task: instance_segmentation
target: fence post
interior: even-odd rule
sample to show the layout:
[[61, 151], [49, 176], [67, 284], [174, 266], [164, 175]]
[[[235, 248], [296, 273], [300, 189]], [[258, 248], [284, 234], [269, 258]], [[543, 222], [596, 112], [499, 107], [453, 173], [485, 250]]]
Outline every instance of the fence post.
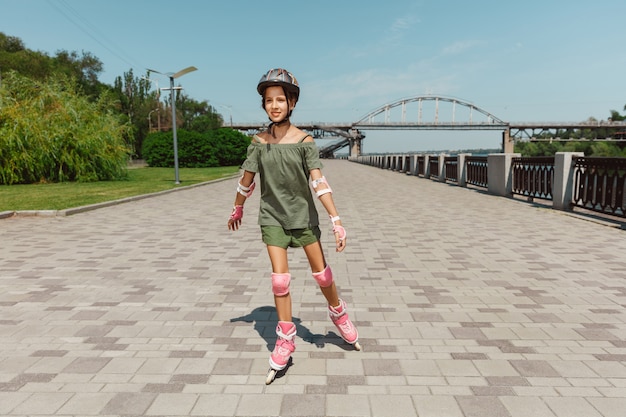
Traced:
[[573, 193], [573, 156], [584, 156], [584, 153], [580, 152], [557, 152], [555, 155], [554, 174], [552, 195], [553, 199], [553, 208], [561, 210], [570, 210], [572, 209], [571, 205]]
[[497, 154], [488, 154], [488, 161], [487, 173], [488, 179], [488, 190], [489, 194], [501, 196], [512, 196], [512, 173], [511, 166], [513, 157], [519, 157], [522, 155], [518, 153], [499, 153]]
[[441, 182], [446, 182], [445, 171], [445, 160], [446, 154], [441, 152], [438, 156], [438, 180]]
[[457, 161], [458, 185], [462, 187], [466, 187], [467, 176], [465, 160], [466, 156], [471, 156], [471, 153], [462, 153], [457, 155]]
[[409, 175], [417, 175], [417, 155], [413, 154], [412, 153], [409, 157], [409, 169], [407, 173]]
[[424, 157], [424, 177], [425, 179], [429, 179], [431, 175], [430, 168], [430, 162], [429, 164], [430, 155], [426, 154]]

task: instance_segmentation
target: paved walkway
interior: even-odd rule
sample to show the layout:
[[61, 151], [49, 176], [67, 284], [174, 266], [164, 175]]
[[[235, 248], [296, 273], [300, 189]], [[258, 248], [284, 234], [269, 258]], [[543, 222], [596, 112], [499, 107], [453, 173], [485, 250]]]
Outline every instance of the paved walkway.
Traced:
[[247, 203], [243, 230], [228, 233], [225, 223], [234, 197], [235, 179], [65, 217], [20, 217], [0, 220], [0, 416], [158, 416], [356, 416], [487, 417], [625, 417], [626, 410], [626, 232], [521, 202], [344, 161], [326, 161], [326, 170], [350, 240], [345, 253], [328, 252], [343, 298], [347, 300], [361, 334], [362, 352], [353, 351], [341, 342], [329, 321], [323, 299], [309, 273], [303, 251], [291, 251], [293, 305], [299, 332], [293, 366], [270, 386], [263, 384], [276, 320], [269, 280], [270, 265], [256, 223], [258, 193]]

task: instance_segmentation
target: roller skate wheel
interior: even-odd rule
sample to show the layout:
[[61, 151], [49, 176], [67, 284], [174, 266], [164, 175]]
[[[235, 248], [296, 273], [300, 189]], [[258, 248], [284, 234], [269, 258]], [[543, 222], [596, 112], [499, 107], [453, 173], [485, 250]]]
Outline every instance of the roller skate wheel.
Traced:
[[266, 377], [266, 382], [265, 380], [266, 385], [267, 385], [271, 384], [274, 380], [276, 376], [277, 372], [275, 369], [271, 369], [271, 367]]
[[358, 341], [353, 344], [353, 345], [355, 349], [355, 350], [360, 351], [362, 350], [361, 346]]

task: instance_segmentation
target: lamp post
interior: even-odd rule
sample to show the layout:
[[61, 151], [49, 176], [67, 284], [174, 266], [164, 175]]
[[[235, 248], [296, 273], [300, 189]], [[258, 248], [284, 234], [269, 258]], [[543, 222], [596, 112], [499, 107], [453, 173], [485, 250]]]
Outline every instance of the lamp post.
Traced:
[[[157, 111], [157, 131], [159, 132], [161, 131], [160, 114], [160, 91], [159, 84], [157, 80], [154, 80], [144, 76], [141, 77], [141, 78], [151, 83], [155, 83], [156, 84], [157, 104], [157, 109], [151, 111], [150, 114], [154, 111]], [[149, 124], [151, 123], [150, 119], [150, 115], [148, 115], [150, 123]]]
[[[148, 116], [149, 128], [149, 133], [152, 133], [151, 116], [152, 113], [156, 111], [158, 112], [159, 110], [158, 108], [150, 111]], [[160, 122], [159, 124], [159, 131], [160, 129]]]
[[177, 136], [176, 121], [176, 113], [174, 91], [175, 90], [174, 83], [174, 79], [178, 78], [190, 72], [197, 70], [197, 67], [191, 66], [174, 73], [163, 73], [150, 69], [148, 71], [157, 73], [163, 75], [167, 76], [170, 80], [170, 94], [172, 105], [172, 119], [173, 141], [174, 152], [175, 172], [175, 184], [180, 184], [179, 175], [178, 152]]

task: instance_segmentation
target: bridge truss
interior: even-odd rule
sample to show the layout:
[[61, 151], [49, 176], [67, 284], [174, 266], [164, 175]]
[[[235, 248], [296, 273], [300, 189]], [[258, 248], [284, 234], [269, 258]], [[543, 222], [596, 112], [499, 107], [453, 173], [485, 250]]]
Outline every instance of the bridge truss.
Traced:
[[526, 140], [535, 142], [546, 141], [559, 141], [563, 142], [570, 141], [587, 141], [626, 142], [626, 123], [622, 122], [610, 122], [600, 121], [598, 122], [566, 123], [515, 123], [510, 125], [510, 135], [517, 140]]
[[[468, 102], [459, 99], [439, 96], [419, 96], [400, 100], [383, 106], [369, 113], [353, 124], [356, 128], [375, 129], [438, 130], [501, 130], [507, 128], [508, 124], [487, 111]], [[423, 106], [431, 101], [433, 105]]]
[[[365, 137], [363, 131], [370, 130], [499, 130], [503, 132], [503, 152], [512, 152], [514, 141], [519, 140], [539, 141], [546, 140], [585, 140], [626, 141], [626, 123], [621, 122], [551, 123], [512, 123], [503, 121], [487, 111], [469, 102], [450, 97], [426, 95], [402, 99], [382, 106], [370, 112], [354, 123], [320, 123], [298, 124], [299, 128], [308, 132], [316, 139], [336, 139], [327, 146], [320, 146], [320, 153], [322, 157], [332, 158], [335, 152], [348, 146], [351, 157], [361, 154], [361, 142]], [[231, 126], [250, 135], [266, 129], [267, 125], [240, 124]]]

